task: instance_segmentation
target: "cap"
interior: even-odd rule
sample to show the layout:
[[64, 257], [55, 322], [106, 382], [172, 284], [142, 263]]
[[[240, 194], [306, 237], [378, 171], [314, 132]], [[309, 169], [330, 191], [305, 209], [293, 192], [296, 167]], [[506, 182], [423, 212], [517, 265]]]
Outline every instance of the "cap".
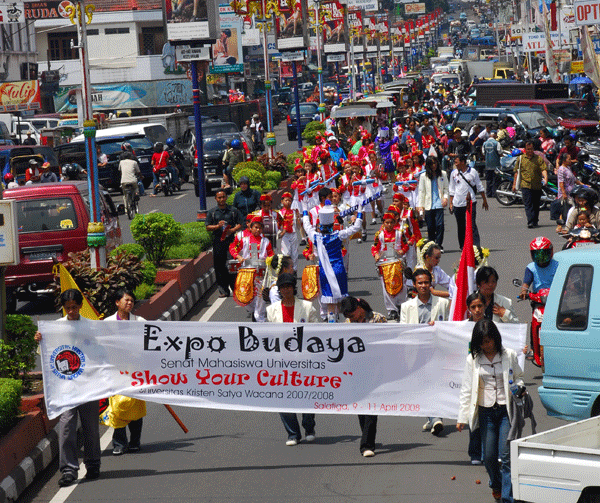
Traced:
[[383, 219], [384, 221], [390, 219], [395, 220], [395, 216], [391, 213], [390, 212], [386, 212], [383, 216]]
[[29, 162], [30, 165], [38, 165], [39, 163], [39, 161], [35, 159], [30, 159]]
[[457, 127], [456, 128], [455, 127], [453, 131], [454, 133], [457, 132], [461, 132], [462, 134], [462, 132], [461, 128]]
[[282, 199], [285, 198], [293, 198], [292, 194], [289, 192], [284, 192], [282, 195]]
[[50, 163], [48, 162], [44, 162], [42, 165], [42, 169], [49, 169], [50, 167]]
[[326, 200], [325, 204], [321, 210], [320, 210], [318, 215], [320, 224], [323, 225], [332, 225], [334, 222], [334, 209], [330, 202], [331, 201]]
[[252, 224], [259, 223], [262, 225], [263, 223], [261, 216], [255, 215], [252, 218], [251, 222]]
[[399, 213], [401, 212], [400, 208], [399, 208], [395, 205], [390, 205], [387, 210], [387, 213], [391, 213], [391, 212], [395, 213]]
[[260, 196], [260, 200], [261, 202], [266, 201], [272, 201], [272, 197], [268, 194], [263, 194]]
[[297, 280], [296, 276], [294, 274], [288, 273], [282, 273], [278, 276], [277, 281], [277, 287], [280, 288], [291, 285], [296, 287]]
[[241, 176], [238, 183], [240, 184], [244, 183], [248, 183], [249, 185], [250, 181], [249, 178], [246, 176]]
[[336, 142], [338, 141], [336, 137], [334, 135], [330, 136], [327, 140], [328, 140], [328, 142], [334, 141]]

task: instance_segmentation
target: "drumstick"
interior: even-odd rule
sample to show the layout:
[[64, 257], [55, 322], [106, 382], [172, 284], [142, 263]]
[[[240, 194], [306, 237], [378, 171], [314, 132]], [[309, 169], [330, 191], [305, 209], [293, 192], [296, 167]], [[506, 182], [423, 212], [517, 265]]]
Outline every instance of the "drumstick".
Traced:
[[167, 410], [172, 416], [181, 428], [186, 435], [188, 433], [188, 429], [186, 427], [177, 415], [170, 405], [164, 404], [164, 405]]

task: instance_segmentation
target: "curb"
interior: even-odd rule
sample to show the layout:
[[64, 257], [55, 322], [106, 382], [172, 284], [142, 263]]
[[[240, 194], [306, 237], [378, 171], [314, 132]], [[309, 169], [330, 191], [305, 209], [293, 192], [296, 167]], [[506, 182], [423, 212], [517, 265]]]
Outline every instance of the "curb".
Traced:
[[[45, 469], [59, 453], [58, 438], [57, 432], [53, 429], [48, 435], [39, 442], [37, 446], [30, 451], [28, 455], [0, 484], [0, 503], [13, 503], [33, 481], [35, 477]], [[165, 321], [180, 321], [216, 282], [216, 274], [213, 266], [202, 277], [197, 279], [175, 303], [171, 308], [163, 313], [159, 319]]]
[[14, 502], [32, 482], [36, 476], [46, 468], [58, 454], [59, 451], [57, 431], [53, 429], [46, 437], [41, 440], [35, 448], [31, 450], [27, 457], [0, 483], [0, 503]]
[[175, 303], [170, 309], [164, 312], [158, 319], [164, 321], [180, 321], [212, 286], [216, 281], [216, 275], [214, 267], [211, 267], [208, 272], [194, 282]]

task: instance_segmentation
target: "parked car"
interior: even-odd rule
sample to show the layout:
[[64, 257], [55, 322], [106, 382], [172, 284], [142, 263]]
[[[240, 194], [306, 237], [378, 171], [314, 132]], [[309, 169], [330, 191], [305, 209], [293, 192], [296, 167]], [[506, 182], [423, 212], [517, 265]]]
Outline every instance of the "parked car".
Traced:
[[[145, 187], [149, 186], [153, 180], [152, 173], [151, 158], [153, 154], [153, 144], [146, 136], [135, 134], [126, 136], [113, 136], [97, 138], [96, 143], [108, 157], [108, 165], [98, 170], [99, 183], [107, 188], [120, 189], [119, 157], [122, 151], [121, 146], [125, 141], [131, 145], [137, 158]], [[56, 149], [58, 159], [61, 166], [66, 163], [77, 163], [83, 166], [87, 166], [84, 141], [74, 141], [60, 145]]]
[[[301, 133], [308, 123], [319, 118], [318, 111], [318, 105], [315, 103], [300, 103], [300, 121]], [[287, 132], [288, 140], [292, 141], [297, 139], [297, 125], [298, 119], [295, 106], [291, 106], [288, 113], [287, 120]]]
[[[222, 179], [224, 165], [222, 159], [227, 148], [226, 142], [236, 139], [240, 140], [248, 161], [252, 159], [253, 145], [251, 139], [247, 136], [240, 132], [236, 124], [231, 122], [216, 122], [212, 123], [203, 124], [202, 134], [203, 140], [203, 164], [205, 179], [206, 190], [208, 194], [212, 188], [220, 187]], [[198, 159], [196, 149], [195, 131], [190, 129], [185, 134], [181, 145], [184, 155], [191, 156], [193, 160], [192, 178], [195, 190], [196, 196], [199, 196], [198, 178], [197, 177]]]
[[[55, 259], [61, 262], [67, 260], [69, 253], [87, 249], [87, 228], [90, 221], [89, 204], [89, 195], [87, 181], [75, 181], [58, 183], [36, 184], [4, 191], [3, 198], [16, 200], [18, 224], [20, 264], [7, 267], [5, 274], [7, 297], [7, 310], [15, 312], [17, 300], [30, 300], [40, 294], [49, 293], [49, 286], [53, 279], [52, 269]], [[110, 251], [122, 243], [117, 210], [112, 200], [106, 191], [102, 190], [100, 196], [100, 209], [107, 239], [107, 251]]]
[[520, 126], [532, 134], [537, 134], [543, 127], [548, 128], [554, 135], [559, 127], [559, 125], [552, 117], [542, 110], [525, 107], [509, 107], [503, 108], [481, 107], [459, 107], [453, 121], [453, 128], [458, 127], [467, 131], [476, 123], [484, 126], [489, 123], [498, 124], [504, 117], [510, 126]]

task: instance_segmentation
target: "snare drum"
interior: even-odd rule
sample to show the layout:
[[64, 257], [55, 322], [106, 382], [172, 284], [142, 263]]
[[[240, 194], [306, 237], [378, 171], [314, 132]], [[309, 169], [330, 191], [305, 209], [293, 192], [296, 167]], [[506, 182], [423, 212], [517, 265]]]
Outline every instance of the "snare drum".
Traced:
[[229, 273], [233, 274], [235, 275], [241, 267], [242, 265], [243, 264], [236, 259], [232, 259], [227, 261], [227, 266]]
[[383, 278], [384, 285], [387, 293], [393, 297], [399, 294], [403, 287], [403, 275], [404, 265], [402, 259], [397, 258], [394, 260], [381, 260], [377, 263], [379, 275]]

